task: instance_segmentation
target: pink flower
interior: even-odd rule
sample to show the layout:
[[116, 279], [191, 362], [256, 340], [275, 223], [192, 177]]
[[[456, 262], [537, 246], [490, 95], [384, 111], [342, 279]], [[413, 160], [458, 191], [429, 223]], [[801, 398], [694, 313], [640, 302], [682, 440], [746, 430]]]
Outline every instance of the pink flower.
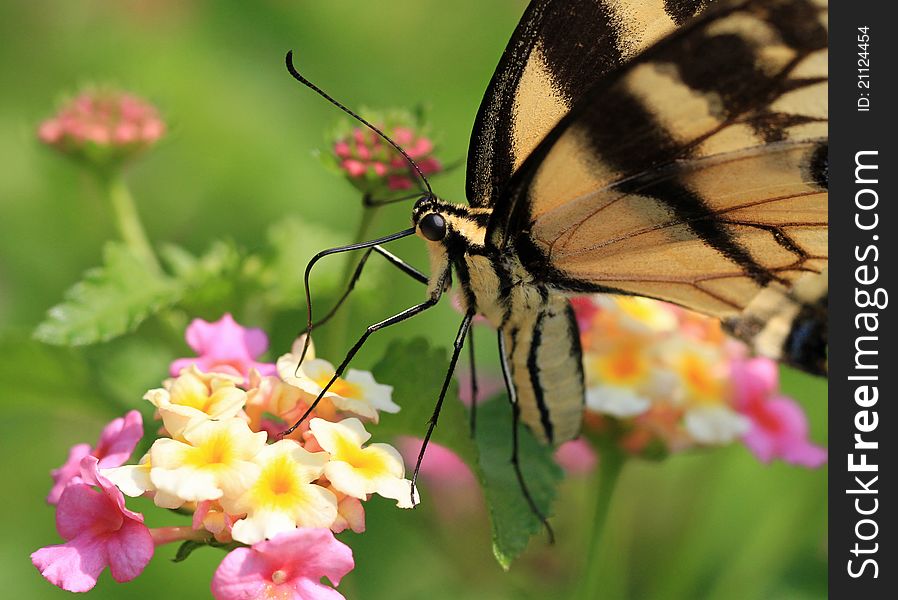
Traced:
[[592, 326], [592, 321], [595, 314], [600, 310], [598, 304], [593, 301], [592, 297], [588, 296], [579, 296], [571, 298], [570, 302], [574, 311], [581, 333], [589, 330]]
[[[502, 378], [482, 371], [477, 371], [477, 403], [479, 404], [495, 396], [506, 389]], [[458, 382], [459, 398], [464, 405], [470, 407], [472, 399], [471, 378], [471, 373], [469, 368], [459, 368], [456, 372], [456, 377]]]
[[122, 418], [118, 418], [110, 422], [103, 430], [96, 446], [92, 450], [89, 444], [79, 444], [72, 447], [65, 463], [60, 467], [51, 471], [54, 484], [46, 500], [51, 505], [57, 504], [66, 486], [79, 476], [83, 459], [87, 456], [92, 456], [98, 459], [99, 468], [111, 468], [120, 466], [128, 460], [136, 445], [143, 435], [142, 420], [141, 414], [133, 409]]
[[246, 600], [258, 598], [292, 598], [306, 600], [335, 600], [344, 598], [337, 591], [321, 583], [320, 579], [325, 576], [336, 586], [345, 575], [355, 567], [351, 549], [335, 539], [331, 530], [320, 528], [298, 528], [247, 548], [237, 548], [226, 556], [216, 571], [211, 584], [212, 593], [216, 600]]
[[260, 363], [255, 360], [267, 350], [268, 342], [266, 334], [260, 329], [244, 327], [237, 323], [230, 314], [226, 313], [219, 321], [210, 323], [201, 319], [194, 319], [188, 327], [186, 333], [186, 342], [200, 355], [195, 358], [182, 358], [174, 361], [169, 368], [172, 376], [178, 375], [182, 369], [194, 364], [202, 371], [223, 373], [248, 378], [251, 369], [255, 368], [263, 376], [276, 374], [275, 365], [270, 363]]
[[[154, 550], [154, 542], [149, 530], [143, 523], [142, 515], [126, 509], [122, 493], [107, 479], [98, 473], [99, 460], [93, 456], [86, 456], [81, 463], [81, 482], [73, 483], [66, 487], [59, 500], [56, 516], [57, 530], [66, 543], [42, 548], [31, 554], [32, 563], [48, 581], [65, 590], [72, 592], [86, 592], [94, 587], [101, 572], [108, 566], [112, 576], [118, 582], [130, 581], [141, 573], [152, 557]], [[99, 492], [91, 486], [100, 487]]]
[[750, 419], [750, 429], [743, 437], [743, 441], [759, 460], [766, 463], [778, 458], [790, 463], [811, 468], [821, 467], [827, 460], [827, 450], [813, 444], [808, 439], [809, 431], [807, 419], [801, 408], [794, 400], [777, 394], [778, 380], [777, 365], [772, 361], [762, 358], [733, 362], [732, 374], [737, 410]]
[[39, 125], [37, 134], [40, 141], [62, 152], [98, 165], [115, 163], [134, 156], [155, 144], [165, 132], [166, 127], [156, 108], [147, 102], [129, 93], [113, 90], [85, 90], [65, 104], [56, 114]]
[[582, 475], [590, 473], [595, 468], [597, 461], [597, 456], [595, 451], [589, 443], [589, 442], [582, 438], [578, 438], [561, 444], [555, 451], [555, 460], [564, 470], [569, 475]]
[[[459, 456], [449, 449], [437, 443], [429, 442], [418, 474], [425, 478], [432, 484], [454, 487], [476, 484], [476, 479], [470, 469]], [[403, 436], [398, 439], [400, 452], [409, 466], [414, 467], [422, 445], [422, 440], [414, 437]]]

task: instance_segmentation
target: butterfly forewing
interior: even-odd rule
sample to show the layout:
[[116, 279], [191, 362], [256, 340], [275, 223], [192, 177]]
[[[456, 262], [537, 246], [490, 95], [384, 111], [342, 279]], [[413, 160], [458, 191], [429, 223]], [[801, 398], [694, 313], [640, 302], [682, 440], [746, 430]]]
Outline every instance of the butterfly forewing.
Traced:
[[[765, 289], [784, 299], [799, 280], [819, 276], [827, 261], [826, 127], [826, 2], [806, 0], [759, 0], [721, 3], [596, 82], [523, 163], [495, 202], [487, 239], [498, 248], [513, 248], [535, 280], [568, 291], [615, 291], [667, 300], [738, 323], [738, 315]], [[807, 317], [807, 298], [793, 307]], [[754, 330], [764, 329], [762, 318], [755, 314]]]
[[618, 68], [703, 9], [709, 1], [703, 0], [532, 0], [509, 43], [486, 91], [475, 122], [470, 145], [467, 170], [467, 195], [471, 206], [491, 206], [514, 172], [534, 149], [593, 85], [608, 73]]

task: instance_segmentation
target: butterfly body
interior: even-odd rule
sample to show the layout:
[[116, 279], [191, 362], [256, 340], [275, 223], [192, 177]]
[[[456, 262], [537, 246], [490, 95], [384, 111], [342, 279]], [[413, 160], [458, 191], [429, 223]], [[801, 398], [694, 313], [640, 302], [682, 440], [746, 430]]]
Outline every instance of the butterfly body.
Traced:
[[445, 233], [435, 241], [421, 235], [428, 245], [431, 270], [430, 283], [432, 290], [445, 281], [450, 270], [454, 271], [459, 285], [461, 308], [484, 316], [501, 336], [501, 351], [508, 366], [512, 389], [522, 419], [542, 442], [559, 443], [574, 438], [579, 433], [585, 390], [579, 333], [575, 317], [565, 294], [553, 289], [524, 267], [514, 249], [499, 249], [487, 241], [487, 224], [491, 216], [489, 209], [450, 204], [433, 198], [423, 198], [413, 209], [413, 222], [416, 226], [429, 215], [438, 215], [445, 222]]

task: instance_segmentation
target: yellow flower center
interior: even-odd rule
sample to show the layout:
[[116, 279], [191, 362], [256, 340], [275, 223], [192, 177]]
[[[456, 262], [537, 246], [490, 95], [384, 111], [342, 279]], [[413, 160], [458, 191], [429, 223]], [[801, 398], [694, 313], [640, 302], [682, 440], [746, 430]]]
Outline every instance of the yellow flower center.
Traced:
[[222, 467], [233, 462], [235, 458], [235, 454], [233, 441], [226, 432], [221, 432], [213, 435], [203, 444], [195, 448], [189, 454], [185, 463], [192, 465], [198, 468], [213, 468]]
[[620, 386], [631, 387], [637, 385], [645, 378], [649, 371], [648, 362], [638, 346], [630, 344], [625, 344], [616, 348], [611, 352], [597, 357], [596, 363], [597, 370], [603, 382]]
[[337, 441], [337, 446], [332, 454], [333, 459], [345, 462], [349, 464], [357, 471], [364, 476], [369, 477], [374, 477], [389, 472], [387, 463], [381, 453], [373, 448], [362, 448], [341, 437]]
[[680, 371], [682, 377], [692, 395], [699, 401], [714, 402], [721, 400], [721, 383], [713, 371], [710, 364], [696, 355], [687, 353], [681, 360]]
[[265, 465], [259, 478], [253, 487], [251, 504], [257, 508], [265, 508], [271, 510], [288, 510], [293, 507], [305, 497], [302, 486], [305, 482], [299, 479], [294, 463], [289, 456], [284, 455], [273, 459]]
[[[363, 395], [361, 388], [357, 385], [338, 377], [331, 386], [328, 391], [344, 398], [362, 399]], [[314, 381], [322, 388], [326, 386], [333, 375], [323, 375]]]
[[636, 320], [644, 322], [650, 322], [657, 316], [658, 306], [649, 301], [638, 298], [621, 297], [616, 299], [619, 308], [624, 313]]
[[173, 403], [193, 408], [209, 414], [212, 407], [212, 397], [206, 394], [188, 393], [190, 394], [180, 394], [177, 398], [173, 398]]

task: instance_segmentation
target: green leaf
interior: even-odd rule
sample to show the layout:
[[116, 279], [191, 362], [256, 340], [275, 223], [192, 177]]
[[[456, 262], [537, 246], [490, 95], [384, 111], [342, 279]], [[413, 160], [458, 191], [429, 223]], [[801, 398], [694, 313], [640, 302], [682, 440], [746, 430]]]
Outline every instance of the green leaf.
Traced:
[[209, 312], [216, 313], [220, 312], [222, 306], [233, 306], [243, 279], [242, 269], [246, 266], [240, 251], [231, 241], [215, 241], [201, 257], [195, 257], [186, 250], [173, 244], [165, 244], [160, 251], [160, 255], [175, 275], [184, 289], [182, 304], [193, 315]]
[[79, 346], [104, 341], [134, 330], [148, 317], [177, 301], [182, 293], [181, 286], [171, 278], [147, 270], [142, 261], [138, 258], [123, 244], [110, 242], [104, 248], [104, 266], [87, 271], [83, 279], [66, 292], [64, 302], [50, 309], [47, 317], [37, 328], [34, 335], [38, 340], [57, 345]]
[[[396, 414], [382, 413], [380, 422], [376, 428], [376, 435], [396, 436], [403, 435], [420, 438], [424, 436], [448, 367], [449, 358], [443, 348], [434, 348], [423, 338], [418, 337], [408, 340], [396, 339], [389, 345], [384, 356], [372, 369], [375, 379], [379, 382], [393, 386], [393, 401], [403, 408]], [[453, 379], [448, 392], [432, 440], [452, 450], [474, 469], [478, 468], [477, 448], [470, 436], [467, 412], [458, 399], [457, 385]]]
[[6, 411], [17, 410], [39, 413], [57, 413], [62, 411], [89, 412], [100, 415], [111, 414], [110, 405], [97, 391], [83, 353], [42, 343], [22, 333], [5, 333], [0, 339], [0, 355], [4, 356], [0, 364], [0, 380], [7, 382], [5, 394], [0, 395], [0, 408]]
[[[507, 395], [503, 394], [478, 406], [476, 437], [479, 450], [479, 474], [483, 486], [492, 526], [494, 556], [503, 568], [508, 569], [515, 558], [525, 550], [531, 537], [542, 533], [544, 528], [540, 520], [531, 510], [522, 492], [511, 463], [512, 447], [511, 425], [512, 414]], [[526, 484], [534, 501], [544, 515], [549, 516], [563, 472], [554, 460], [552, 447], [540, 444], [525, 426], [521, 425], [519, 432], [519, 460]]]
[[[305, 294], [303, 280], [304, 272], [308, 262], [319, 251], [337, 245], [343, 236], [326, 227], [294, 218], [287, 218], [272, 225], [267, 234], [270, 252], [258, 274], [259, 283], [266, 293], [266, 298], [271, 307], [292, 309], [305, 306]], [[342, 289], [343, 275], [348, 260], [357, 261], [361, 255], [360, 251], [325, 257], [312, 272], [311, 284], [315, 297], [332, 292], [338, 287]], [[357, 291], [372, 290], [379, 279], [376, 275], [383, 265], [381, 261], [372, 258], [365, 267], [365, 273], [356, 286]], [[365, 294], [356, 293], [357, 297], [364, 298]]]
[[187, 559], [194, 550], [207, 545], [206, 543], [190, 540], [186, 540], [179, 546], [174, 558], [172, 558], [172, 562], [181, 562]]
[[116, 401], [124, 409], [146, 409], [147, 404], [142, 398], [146, 390], [158, 387], [168, 373], [169, 365], [176, 356], [169, 345], [144, 335], [121, 338], [90, 348], [85, 355], [89, 364], [101, 366], [95, 370], [95, 379], [99, 388], [108, 396]]
[[188, 558], [196, 549], [203, 547], [209, 547], [221, 549], [227, 551], [243, 546], [242, 544], [236, 542], [226, 543], [219, 542], [214, 539], [210, 539], [205, 541], [189, 540], [183, 542], [179, 547], [176, 553], [175, 557], [171, 558], [172, 562], [181, 562]]
[[[454, 381], [448, 391], [432, 441], [452, 449], [475, 472], [483, 487], [492, 525], [494, 554], [502, 567], [508, 569], [513, 561], [526, 547], [531, 537], [542, 532], [542, 523], [532, 512], [523, 495], [510, 461], [512, 447], [510, 406], [504, 394], [478, 407], [476, 445], [470, 436], [468, 413], [457, 399], [457, 386]], [[422, 337], [409, 340], [396, 340], [388, 348], [385, 355], [373, 368], [374, 377], [380, 382], [394, 386], [393, 400], [403, 408], [397, 415], [383, 414], [375, 435], [423, 437], [448, 366], [448, 356], [446, 350], [433, 348]], [[522, 425], [519, 436], [519, 455], [526, 482], [533, 498], [544, 514], [548, 515], [563, 473], [554, 461], [552, 448], [540, 444]]]

